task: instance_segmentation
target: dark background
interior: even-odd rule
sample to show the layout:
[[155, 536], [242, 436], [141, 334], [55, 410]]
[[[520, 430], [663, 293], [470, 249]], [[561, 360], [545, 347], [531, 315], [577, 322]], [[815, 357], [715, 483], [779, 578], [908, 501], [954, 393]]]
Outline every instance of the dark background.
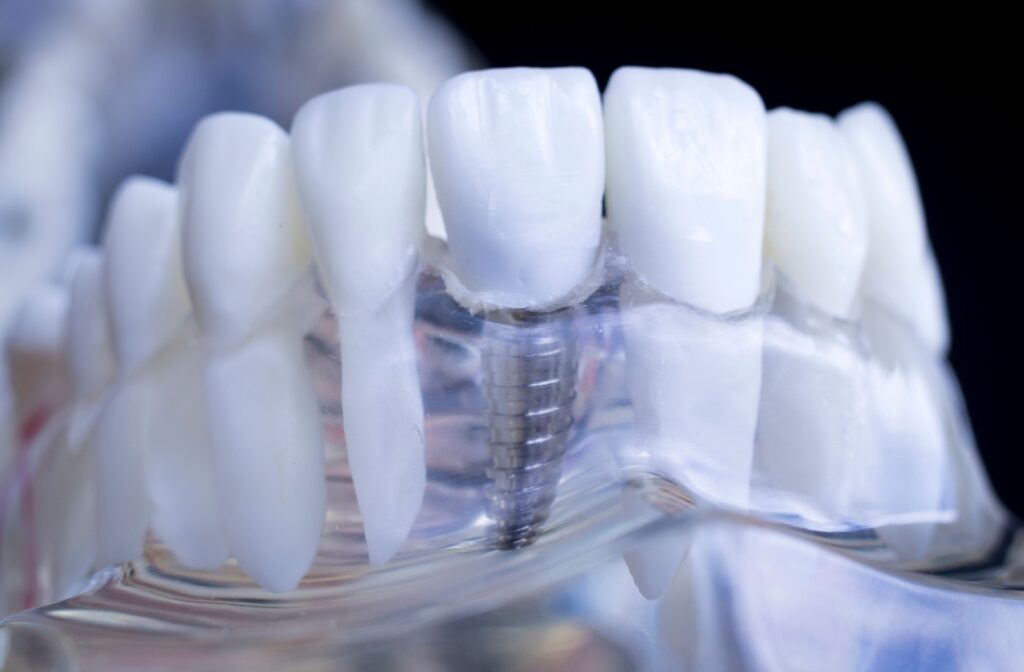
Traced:
[[1017, 341], [1024, 259], [1016, 256], [1020, 246], [1022, 161], [1019, 58], [1008, 20], [986, 16], [984, 29], [974, 31], [968, 18], [957, 17], [947, 26], [936, 26], [933, 18], [895, 26], [890, 14], [859, 6], [859, 19], [843, 16], [805, 16], [788, 32], [766, 22], [759, 30], [694, 30], [694, 26], [734, 24], [746, 12], [737, 5], [733, 19], [711, 23], [699, 17], [648, 9], [641, 3], [620, 2], [607, 11], [588, 8], [586, 13], [560, 17], [551, 3], [459, 3], [436, 0], [432, 5], [456, 25], [490, 66], [540, 66], [581, 65], [592, 69], [602, 89], [612, 71], [620, 65], [674, 66], [732, 73], [757, 88], [769, 109], [781, 105], [833, 114], [862, 100], [877, 100], [893, 114], [908, 144], [923, 195], [932, 240], [945, 282], [953, 337], [951, 360], [962, 386], [979, 446], [999, 496], [1019, 515], [1024, 515], [1024, 458], [1016, 431], [1021, 395], [1016, 384], [1024, 345]]

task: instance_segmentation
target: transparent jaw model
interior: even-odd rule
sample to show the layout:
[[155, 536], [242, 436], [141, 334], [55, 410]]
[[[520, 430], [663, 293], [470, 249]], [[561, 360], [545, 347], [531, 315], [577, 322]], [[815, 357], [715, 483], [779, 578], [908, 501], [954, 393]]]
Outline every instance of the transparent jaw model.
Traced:
[[[549, 514], [536, 518], [533, 542], [516, 550], [499, 549], [509, 496], [539, 507], [528, 486], [511, 495], [495, 475], [486, 367], [496, 342], [487, 320], [454, 302], [434, 266], [418, 274], [414, 348], [425, 410], [427, 486], [422, 508], [406, 543], [387, 565], [370, 565], [346, 456], [339, 397], [341, 370], [334, 317], [327, 309], [305, 337], [306, 360], [319, 397], [327, 466], [327, 514], [315, 560], [296, 590], [279, 595], [264, 591], [230, 562], [213, 572], [187, 569], [150, 533], [142, 559], [92, 574], [83, 562], [70, 583], [66, 567], [91, 552], [77, 493], [92, 478], [81, 457], [65, 455], [66, 414], [57, 413], [28, 450], [25, 469], [8, 492], [4, 523], [4, 584], [7, 609], [58, 599], [57, 589], [77, 595], [13, 616], [3, 625], [8, 661], [68, 669], [221, 669], [227, 665], [306, 669], [338, 664], [355, 669], [421, 669], [424, 662], [451, 668], [594, 665], [604, 669], [787, 667], [796, 659], [847, 667], [987, 661], [999, 667], [1019, 652], [1006, 634], [1021, 615], [1006, 552], [1012, 529], [983, 477], [949, 367], [927, 354], [907, 326], [878, 310], [875, 332], [816, 314], [775, 282], [750, 311], [723, 319], [644, 290], [617, 256], [608, 252], [601, 287], [569, 312], [560, 333], [576, 343], [575, 399], [559, 478], [540, 481], [557, 489]], [[763, 375], [753, 443], [716, 452], [701, 451], [702, 423], [742, 422], [735, 397], [720, 384], [720, 370], [699, 363], [746, 356], [753, 323], [762, 334]], [[686, 399], [713, 416], [669, 427], [651, 425], [642, 415], [659, 413], [631, 393], [630, 376], [653, 374], [645, 357], [629, 356], [636, 346], [661, 350], [660, 366], [683, 359], [696, 374]], [[925, 403], [940, 421], [933, 445], [908, 440], [876, 413], [848, 413], [871, 402], [868, 390], [877, 379], [897, 391], [890, 403]], [[663, 342], [630, 336], [631, 320], [650, 315], [690, 325], [684, 337]], [[816, 425], [813, 450], [771, 432], [787, 412]], [[780, 382], [785, 370], [802, 389]], [[317, 292], [309, 283], [295, 293]]]
[[[503, 250], [495, 247], [467, 267], [457, 222], [446, 216], [450, 242], [428, 237], [395, 310], [396, 328], [381, 333], [351, 320], [338, 283], [320, 254], [333, 246], [316, 239], [317, 269], [306, 258], [258, 320], [294, 340], [299, 380], [305, 381], [324, 467], [322, 528], [296, 587], [273, 585], [224, 551], [156, 516], [168, 502], [215, 519], [169, 455], [200, 443], [198, 362], [221, 346], [192, 311], [167, 330], [166, 349], [142, 368], [182, 394], [159, 415], [160, 435], [114, 456], [161, 455], [163, 471], [120, 458], [109, 461], [115, 492], [144, 507], [98, 503], [97, 460], [112, 454], [103, 441], [83, 442], [84, 430], [113, 406], [129, 422], [135, 409], [98, 361], [84, 397], [59, 343], [69, 299], [52, 286], [31, 295], [7, 342], [20, 422], [0, 498], [0, 669], [816, 669], [1009, 669], [1023, 651], [1013, 628], [1022, 617], [1017, 523], [994, 498], [977, 456], [955, 379], [939, 346], [885, 295], [885, 261], [863, 274], [881, 284], [857, 299], [857, 311], [824, 310], [784, 248], [793, 241], [779, 227], [765, 233], [775, 260], [753, 276], [758, 288], [740, 304], [702, 306], [670, 281], [676, 271], [708, 271], [699, 258], [666, 257], [668, 266], [635, 263], [652, 249], [679, 244], [669, 228], [645, 240], [627, 226], [675, 205], [655, 198], [637, 218], [621, 214], [623, 175], [608, 175], [608, 221], [600, 222], [600, 192], [589, 202], [594, 246], [583, 281], [559, 304], [523, 307], [514, 301], [479, 302], [462, 281], [488, 279]], [[422, 466], [412, 460], [359, 493], [352, 434], [388, 435], [393, 426], [352, 425], [342, 409], [387, 402], [412, 371], [422, 412]], [[412, 70], [421, 95], [467, 63], [420, 63], [409, 43], [408, 25], [396, 9], [386, 36], [355, 64], [384, 59], [388, 77]], [[381, 515], [400, 472], [410, 485], [415, 520], [380, 542]], [[292, 529], [270, 527], [269, 516], [251, 518], [267, 544], [291, 559]], [[671, 190], [672, 164], [654, 165], [637, 183]], [[335, 25], [355, 25], [361, 4], [338, 4]], [[228, 408], [260, 392], [229, 380]], [[102, 558], [112, 539], [129, 539], [127, 558]], [[126, 20], [142, 3], [107, 3], [111, 17]], [[392, 419], [416, 408], [406, 391], [396, 395]], [[116, 510], [118, 524], [97, 530], [102, 506]], [[363, 347], [346, 357], [344, 330], [362, 337]], [[609, 141], [609, 170], [631, 159]], [[709, 209], [693, 219], [722, 225], [728, 214]], [[604, 157], [568, 154], [571, 160], [602, 166]], [[311, 50], [288, 74], [310, 71]], [[787, 207], [780, 186], [767, 210]], [[642, 71], [630, 95], [646, 95]], [[317, 487], [300, 492], [308, 501], [321, 497]], [[240, 426], [265, 427], [251, 414]], [[397, 330], [412, 337], [395, 347]], [[244, 459], [234, 474], [249, 478]], [[558, 279], [562, 263], [542, 277]]]

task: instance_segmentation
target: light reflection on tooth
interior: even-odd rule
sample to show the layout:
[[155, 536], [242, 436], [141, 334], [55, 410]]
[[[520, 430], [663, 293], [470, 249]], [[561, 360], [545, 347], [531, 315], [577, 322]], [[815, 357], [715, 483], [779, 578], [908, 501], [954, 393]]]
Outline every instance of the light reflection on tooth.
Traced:
[[304, 358], [303, 335], [321, 308], [309, 300], [309, 245], [297, 216], [288, 137], [274, 122], [249, 114], [218, 114], [201, 121], [189, 141], [179, 180], [182, 202], [185, 274], [206, 351], [203, 364], [203, 392], [212, 443], [219, 509], [228, 547], [244, 571], [269, 591], [282, 592], [293, 589], [311, 565], [318, 546], [325, 513], [326, 487], [320, 413]]
[[298, 186], [311, 235], [339, 325], [342, 371], [342, 405], [346, 448], [371, 562], [380, 564], [390, 559], [404, 542], [421, 507], [426, 485], [423, 407], [417, 371], [413, 327], [417, 264], [424, 235], [425, 172], [420, 110], [413, 90], [385, 83], [348, 87], [311, 100], [297, 113], [292, 130]]
[[201, 399], [199, 348], [187, 326], [192, 312], [182, 270], [177, 192], [168, 184], [145, 178], [130, 178], [116, 192], [106, 232], [106, 288], [120, 372], [118, 396], [131, 396], [137, 412], [126, 425], [106, 427], [106, 437], [125, 445], [136, 445], [144, 454], [147, 490], [152, 508], [152, 528], [184, 565], [208, 570], [219, 566], [228, 558], [216, 506], [212, 456]]

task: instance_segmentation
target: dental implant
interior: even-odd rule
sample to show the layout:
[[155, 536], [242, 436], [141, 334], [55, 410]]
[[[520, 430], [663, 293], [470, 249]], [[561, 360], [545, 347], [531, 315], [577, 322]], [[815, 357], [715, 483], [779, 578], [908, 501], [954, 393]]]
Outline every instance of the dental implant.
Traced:
[[535, 541], [552, 510], [572, 427], [578, 363], [573, 303], [578, 301], [597, 261], [601, 242], [601, 201], [604, 183], [604, 139], [600, 97], [592, 73], [582, 68], [515, 68], [463, 73], [440, 86], [430, 103], [427, 126], [431, 165], [448, 236], [452, 276], [448, 291], [467, 308], [484, 316], [482, 356], [483, 392], [486, 398], [494, 546], [501, 549], [518, 549]]
[[489, 449], [493, 464], [488, 474], [493, 483], [492, 516], [495, 522], [494, 543], [500, 549], [513, 549], [528, 545], [548, 518], [561, 475], [561, 466], [573, 420], [572, 407], [575, 399], [578, 359], [572, 309], [565, 308], [550, 312], [498, 310], [488, 312], [483, 333], [485, 341], [482, 358], [483, 388], [488, 404]]

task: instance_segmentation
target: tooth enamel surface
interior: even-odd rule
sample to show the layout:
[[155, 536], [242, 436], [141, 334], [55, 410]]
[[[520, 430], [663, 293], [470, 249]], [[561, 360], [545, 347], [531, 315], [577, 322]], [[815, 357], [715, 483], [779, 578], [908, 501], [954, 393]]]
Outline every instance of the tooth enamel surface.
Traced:
[[867, 234], [863, 203], [856, 165], [843, 137], [830, 117], [783, 108], [772, 111], [768, 117], [769, 134], [765, 244], [767, 255], [776, 262], [799, 296], [823, 311], [844, 318], [852, 317], [860, 283], [867, 247]]
[[440, 85], [429, 105], [427, 127], [431, 164], [439, 203], [444, 217], [455, 272], [460, 282], [482, 302], [506, 308], [542, 308], [561, 301], [588, 276], [595, 262], [601, 238], [601, 198], [604, 182], [604, 155], [600, 98], [592, 73], [582, 68], [510, 68], [464, 73]]
[[200, 350], [185, 328], [192, 311], [183, 274], [177, 190], [157, 179], [129, 178], [115, 193], [106, 229], [105, 251], [106, 289], [121, 379], [114, 404], [130, 403], [136, 415], [119, 414], [126, 423], [105, 427], [105, 436], [116, 444], [144, 454], [148, 498], [152, 505], [152, 528], [184, 565], [204, 569], [219, 567], [227, 559], [227, 551], [220, 528], [216, 502], [212, 457], [201, 400]]
[[294, 588], [311, 564], [318, 545], [325, 512], [325, 473], [319, 409], [305, 363], [302, 338], [310, 319], [303, 302], [290, 295], [308, 272], [308, 243], [297, 216], [289, 142], [285, 133], [268, 119], [242, 114], [220, 114], [205, 119], [195, 130], [185, 154], [180, 181], [184, 227], [185, 275], [207, 350], [203, 363], [203, 390], [212, 445], [221, 520], [228, 547], [242, 568], [264, 588], [278, 593]]
[[364, 527], [371, 563], [387, 562], [404, 542], [421, 507], [426, 481], [422, 400], [416, 366], [413, 326], [416, 270], [424, 233], [425, 168], [420, 111], [414, 91], [385, 83], [350, 87], [312, 99], [297, 113], [292, 130], [298, 185], [306, 220], [316, 247], [318, 260], [339, 322], [342, 365], [342, 404], [347, 453]]
[[849, 140], [856, 158], [865, 197], [869, 242], [864, 274], [863, 290], [866, 297], [878, 301], [912, 324], [933, 352], [944, 355], [949, 345], [949, 329], [941, 280], [928, 240], [923, 208], [910, 158], [897, 127], [885, 109], [875, 103], [863, 103], [841, 113], [838, 118], [839, 127]]
[[76, 253], [75, 266], [71, 273], [67, 344], [68, 350], [68, 360], [75, 396], [80, 399], [90, 399], [101, 395], [114, 376], [114, 363], [107, 307], [103, 290], [103, 258], [98, 250], [84, 249]]
[[764, 223], [766, 155], [766, 126], [764, 105], [755, 90], [735, 77], [690, 70], [625, 67], [614, 72], [604, 94], [605, 130], [608, 156], [607, 213], [622, 248], [640, 279], [661, 293], [709, 311], [721, 313], [745, 309], [755, 301], [760, 289], [762, 242]]

